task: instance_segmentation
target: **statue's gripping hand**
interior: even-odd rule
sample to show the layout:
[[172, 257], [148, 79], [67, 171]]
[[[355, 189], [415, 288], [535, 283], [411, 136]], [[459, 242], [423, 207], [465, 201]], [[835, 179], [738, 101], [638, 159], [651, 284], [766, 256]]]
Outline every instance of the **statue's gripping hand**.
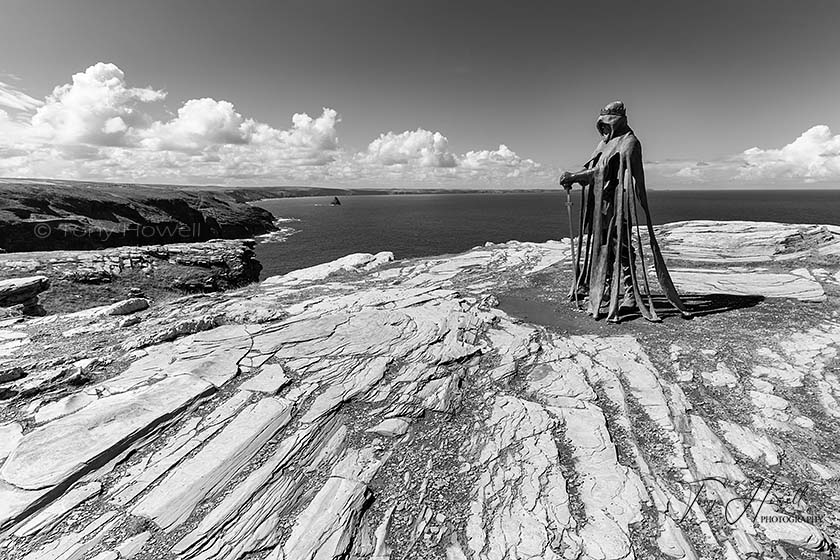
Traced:
[[560, 176], [559, 183], [563, 188], [570, 191], [574, 183], [573, 174], [565, 170]]
[[592, 178], [594, 171], [590, 169], [584, 169], [577, 173], [563, 172], [559, 178], [559, 182], [562, 187], [569, 191], [576, 182], [582, 185], [589, 183]]

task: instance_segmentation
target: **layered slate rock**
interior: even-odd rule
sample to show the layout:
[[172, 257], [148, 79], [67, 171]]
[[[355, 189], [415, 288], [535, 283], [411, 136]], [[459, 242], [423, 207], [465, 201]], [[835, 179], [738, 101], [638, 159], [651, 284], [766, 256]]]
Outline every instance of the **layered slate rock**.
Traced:
[[44, 313], [39, 304], [38, 295], [46, 290], [50, 287], [50, 282], [47, 277], [40, 275], [6, 279], [0, 280], [0, 308], [7, 308], [15, 306], [19, 308], [21, 313], [25, 315], [39, 315]]
[[25, 277], [0, 280], [0, 307], [6, 307], [27, 302], [36, 298], [38, 294], [49, 288], [49, 280], [43, 276], [31, 276]]
[[115, 303], [107, 307], [104, 311], [105, 314], [110, 315], [127, 315], [149, 308], [149, 301], [144, 298], [130, 298]]
[[821, 285], [811, 277], [790, 273], [773, 273], [761, 271], [747, 271], [729, 268], [717, 270], [676, 268], [671, 269], [671, 275], [675, 284], [681, 291], [689, 293], [713, 293], [737, 295], [755, 295], [778, 298], [793, 298], [808, 302], [821, 302], [827, 298]]
[[215, 495], [220, 487], [258, 452], [273, 434], [290, 419], [290, 403], [272, 398], [266, 398], [244, 409], [216, 436], [205, 445], [201, 450], [163, 480], [131, 510], [134, 515], [152, 518], [162, 528], [167, 529], [185, 520], [196, 506], [207, 497]]
[[351, 254], [336, 260], [306, 268], [293, 271], [281, 276], [272, 277], [266, 280], [267, 285], [296, 285], [301, 283], [322, 280], [335, 273], [372, 270], [394, 259], [393, 253], [385, 251], [376, 254], [362, 253]]
[[468, 549], [478, 558], [498, 559], [509, 558], [577, 558], [581, 552], [582, 540], [578, 533], [578, 523], [572, 515], [559, 453], [553, 431], [563, 425], [554, 414], [536, 403], [502, 395], [495, 400], [488, 424], [492, 432], [481, 448], [475, 466], [479, 473], [466, 531]]
[[[0, 253], [0, 307], [28, 303], [30, 310], [36, 304], [35, 296], [51, 287], [40, 299], [46, 313], [53, 313], [80, 310], [85, 305], [107, 305], [122, 297], [127, 299], [109, 309], [103, 309], [102, 313], [125, 314], [145, 309], [141, 302], [146, 295], [153, 300], [187, 292], [208, 292], [240, 287], [258, 280], [262, 267], [255, 257], [255, 241], [251, 239], [216, 240], [199, 243], [174, 243], [163, 245], [137, 246], [78, 251], [44, 251], [20, 253]], [[9, 292], [12, 285], [19, 287]]]
[[[0, 413], [0, 554], [13, 560], [154, 558], [163, 560], [318, 559], [631, 559], [770, 558], [807, 557], [832, 550], [840, 524], [835, 512], [840, 464], [835, 441], [840, 425], [839, 337], [836, 232], [817, 226], [769, 226], [717, 223], [666, 225], [664, 251], [683, 266], [723, 276], [744, 295], [770, 287], [765, 299], [740, 307], [713, 308], [722, 283], [696, 282], [688, 300], [704, 302], [691, 322], [665, 313], [665, 324], [602, 325], [575, 314], [562, 297], [570, 279], [568, 242], [490, 244], [459, 255], [391, 262], [389, 255], [357, 255], [225, 294], [199, 294], [148, 308], [141, 324], [132, 325], [99, 310], [0, 323], [9, 343], [0, 357]], [[513, 292], [530, 294], [545, 308], [534, 320], [522, 321], [505, 303]], [[790, 290], [790, 275], [819, 286], [824, 296], [804, 303], [802, 284]], [[717, 258], [707, 236], [721, 236]], [[734, 515], [733, 504], [744, 504], [742, 516]]]
[[376, 457], [375, 452], [367, 447], [357, 451], [353, 450], [335, 466], [324, 484], [298, 518], [286, 542], [276, 548], [268, 557], [274, 559], [339, 558], [348, 553], [364, 510], [368, 506], [371, 495], [368, 486], [383, 462], [383, 458]]
[[0, 425], [0, 465], [10, 452], [16, 448], [22, 438], [22, 426], [15, 422], [11, 422]]
[[13, 450], [0, 470], [0, 475], [6, 481], [20, 488], [32, 490], [49, 488], [79, 477], [111, 459], [146, 432], [208, 392], [210, 385], [190, 376], [178, 375], [161, 381], [143, 389], [105, 397], [94, 402], [76, 413], [59, 419], [27, 433]]
[[783, 224], [774, 222], [731, 221], [727, 222], [698, 220], [687, 222], [677, 222], [661, 226], [657, 235], [663, 246], [663, 254], [671, 259], [698, 262], [730, 264], [742, 263], [800, 261], [828, 255], [840, 255], [840, 226]]

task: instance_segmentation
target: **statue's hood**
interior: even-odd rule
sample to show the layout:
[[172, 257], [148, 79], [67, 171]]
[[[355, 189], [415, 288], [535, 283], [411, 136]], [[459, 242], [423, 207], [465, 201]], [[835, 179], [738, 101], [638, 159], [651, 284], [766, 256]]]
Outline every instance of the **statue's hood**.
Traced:
[[623, 134], [629, 130], [626, 115], [606, 114], [601, 114], [596, 121], [596, 128], [603, 138], [607, 142], [618, 136]]

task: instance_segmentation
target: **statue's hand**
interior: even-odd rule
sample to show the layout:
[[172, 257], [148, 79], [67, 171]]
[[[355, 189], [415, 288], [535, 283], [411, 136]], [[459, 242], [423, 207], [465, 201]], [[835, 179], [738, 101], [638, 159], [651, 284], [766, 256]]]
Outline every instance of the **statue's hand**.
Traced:
[[564, 189], [569, 190], [573, 187], [573, 176], [570, 172], [566, 171], [561, 174], [559, 179], [559, 183]]

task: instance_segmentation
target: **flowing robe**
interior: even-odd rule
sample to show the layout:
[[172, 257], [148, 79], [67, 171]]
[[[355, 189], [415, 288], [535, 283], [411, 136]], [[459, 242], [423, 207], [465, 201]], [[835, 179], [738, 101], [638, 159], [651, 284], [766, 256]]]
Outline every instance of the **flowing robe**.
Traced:
[[572, 289], [573, 296], [581, 292], [588, 293], [588, 312], [596, 319], [602, 315], [602, 306], [607, 306], [607, 320], [618, 321], [620, 302], [627, 292], [644, 318], [653, 321], [659, 320], [653, 305], [646, 267], [645, 253], [639, 227], [639, 208], [648, 233], [650, 253], [658, 282], [668, 301], [685, 316], [687, 312], [671, 280], [653, 230], [646, 194], [640, 142], [628, 126], [618, 134], [611, 135], [599, 144], [585, 168], [594, 171], [591, 181], [584, 185], [576, 252], [575, 273], [576, 281]]

